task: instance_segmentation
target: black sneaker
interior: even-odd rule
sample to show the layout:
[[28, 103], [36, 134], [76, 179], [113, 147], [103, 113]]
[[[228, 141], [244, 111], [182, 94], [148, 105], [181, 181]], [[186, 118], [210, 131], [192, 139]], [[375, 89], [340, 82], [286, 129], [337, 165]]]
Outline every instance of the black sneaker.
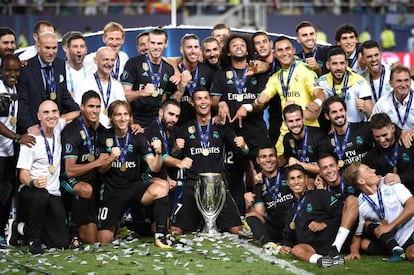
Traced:
[[343, 256], [339, 255], [332, 257], [333, 261], [333, 265], [344, 265], [345, 263], [345, 258]]
[[41, 243], [39, 239], [36, 239], [32, 241], [29, 241], [29, 252], [33, 255], [43, 254], [43, 249], [41, 247]]
[[18, 223], [17, 221], [13, 221], [12, 225], [10, 227], [8, 234], [7, 242], [9, 246], [18, 246], [22, 245], [23, 241], [23, 235], [21, 235], [18, 231], [17, 226], [18, 228]]
[[78, 236], [77, 238], [76, 236], [72, 238], [70, 245], [70, 249], [75, 250], [83, 250], [83, 248], [78, 238]]
[[328, 255], [324, 256], [323, 256], [317, 260], [317, 264], [320, 268], [321, 267], [325, 268], [333, 266], [333, 257], [332, 257]]
[[162, 235], [155, 238], [154, 241], [155, 246], [156, 246], [163, 249], [167, 249], [172, 248], [172, 241], [168, 239], [163, 235]]

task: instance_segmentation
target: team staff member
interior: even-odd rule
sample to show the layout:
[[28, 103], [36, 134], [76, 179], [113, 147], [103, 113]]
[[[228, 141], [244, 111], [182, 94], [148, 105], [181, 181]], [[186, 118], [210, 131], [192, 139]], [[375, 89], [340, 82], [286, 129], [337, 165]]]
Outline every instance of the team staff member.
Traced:
[[[176, 146], [180, 148], [184, 157], [188, 157], [193, 160], [192, 167], [186, 170], [186, 181], [184, 182], [183, 193], [173, 214], [171, 230], [173, 234], [181, 234], [185, 232], [192, 232], [196, 231], [202, 218], [200, 213], [197, 208], [194, 196], [194, 187], [199, 177], [199, 173], [207, 172], [222, 173], [224, 169], [224, 146], [229, 149], [241, 154], [241, 153], [248, 154], [248, 148], [242, 137], [237, 137], [229, 127], [225, 126], [219, 126], [212, 123], [211, 110], [212, 100], [208, 91], [195, 91], [192, 98], [196, 113], [196, 119], [185, 124], [177, 131]], [[235, 233], [242, 231], [242, 224], [240, 219], [240, 215], [229, 192], [227, 192], [226, 201], [224, 207], [217, 220], [217, 224], [218, 228]]]
[[169, 213], [168, 186], [167, 181], [155, 181], [151, 183], [145, 183], [140, 180], [142, 172], [140, 168], [140, 161], [142, 158], [153, 172], [157, 172], [161, 169], [162, 163], [162, 144], [161, 140], [155, 140], [150, 143], [142, 134], [134, 135], [130, 127], [132, 122], [132, 114], [130, 106], [126, 101], [115, 100], [109, 107], [108, 114], [112, 122], [113, 128], [101, 135], [100, 140], [102, 151], [109, 153], [111, 162], [105, 166], [98, 168], [101, 175], [98, 220], [99, 225], [98, 240], [103, 243], [110, 243], [114, 238], [115, 230], [125, 210], [138, 202], [141, 206], [154, 204], [154, 217], [156, 225], [155, 239], [154, 244], [162, 248], [169, 248], [171, 244], [168, 241], [166, 236], [168, 232], [167, 221]]
[[344, 258], [337, 253], [331, 254], [331, 245], [340, 223], [341, 209], [341, 202], [327, 190], [307, 190], [307, 176], [305, 171], [301, 165], [293, 165], [287, 169], [286, 174], [288, 186], [293, 192], [295, 197], [295, 201], [287, 216], [287, 222], [283, 234], [281, 253], [286, 254], [290, 253], [301, 260], [316, 264], [320, 267], [327, 267], [344, 264]]
[[254, 186], [254, 191], [245, 194], [246, 203], [247, 207], [246, 220], [252, 231], [255, 238], [266, 252], [277, 253], [279, 246], [274, 242], [280, 242], [282, 239], [282, 233], [285, 223], [287, 214], [294, 200], [292, 192], [287, 185], [283, 169], [278, 167], [278, 158], [274, 146], [270, 144], [261, 146], [258, 151], [257, 162], [260, 166], [261, 170], [261, 182]]
[[96, 168], [105, 164], [109, 161], [109, 157], [105, 154], [101, 154], [97, 147], [97, 142], [99, 134], [104, 130], [103, 126], [99, 123], [99, 115], [101, 106], [101, 102], [99, 94], [92, 90], [83, 93], [81, 104], [81, 115], [66, 127], [62, 134], [62, 143], [64, 147], [62, 153], [63, 164], [61, 184], [64, 190], [64, 197], [66, 201], [66, 207], [72, 214], [71, 235], [72, 233], [72, 248], [80, 247], [78, 235], [81, 241], [88, 243], [93, 243], [97, 241], [97, 211], [94, 193], [98, 192], [95, 188], [96, 182]]
[[174, 70], [172, 66], [163, 60], [163, 54], [168, 44], [168, 36], [165, 30], [158, 28], [150, 30], [149, 37], [150, 42], [148, 54], [135, 57], [128, 60], [121, 78], [126, 98], [131, 105], [134, 121], [144, 127], [151, 123], [153, 119], [157, 117], [158, 111], [161, 104], [166, 98], [167, 93], [174, 93], [177, 89], [175, 84], [170, 81], [170, 77], [174, 75]]
[[370, 125], [373, 136], [376, 142], [376, 146], [370, 150], [366, 156], [362, 160], [362, 162], [370, 167], [375, 167], [377, 174], [385, 177], [383, 181], [387, 184], [394, 182], [401, 182], [414, 194], [414, 149], [412, 146], [408, 148], [400, 145], [399, 141], [401, 133], [401, 129], [394, 125], [391, 121], [390, 117], [385, 113], [377, 113], [371, 117]]
[[9, 54], [13, 54], [16, 49], [16, 43], [15, 41], [16, 37], [15, 33], [11, 28], [7, 27], [0, 27], [0, 66], [5, 55]]

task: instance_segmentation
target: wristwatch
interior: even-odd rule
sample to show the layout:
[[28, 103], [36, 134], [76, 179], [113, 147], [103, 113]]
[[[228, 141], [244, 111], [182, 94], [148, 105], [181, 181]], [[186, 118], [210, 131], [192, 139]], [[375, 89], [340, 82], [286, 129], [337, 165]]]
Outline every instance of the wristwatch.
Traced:
[[21, 139], [21, 135], [17, 133], [16, 133], [14, 138], [14, 142], [16, 142], [16, 143]]

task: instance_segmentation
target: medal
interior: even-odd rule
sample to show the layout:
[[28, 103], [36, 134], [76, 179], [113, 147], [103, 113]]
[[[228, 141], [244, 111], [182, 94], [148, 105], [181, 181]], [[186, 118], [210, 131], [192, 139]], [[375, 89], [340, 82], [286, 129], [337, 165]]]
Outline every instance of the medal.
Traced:
[[126, 164], [124, 163], [122, 164], [121, 165], [120, 170], [121, 172], [125, 172], [126, 170]]
[[209, 151], [208, 148], [203, 148], [202, 151], [203, 156], [208, 156], [209, 155]]
[[49, 165], [48, 168], [49, 171], [52, 175], [55, 171], [55, 167], [53, 165]]
[[18, 119], [14, 116], [10, 117], [10, 123], [12, 124], [16, 124], [17, 120]]
[[244, 99], [242, 94], [238, 94], [236, 97], [236, 99], [238, 102], [242, 102], [243, 100]]
[[344, 163], [345, 164], [343, 160], [338, 160], [338, 165], [340, 168], [344, 167]]
[[153, 97], [158, 97], [159, 94], [157, 89], [154, 89], [154, 90], [151, 95]]
[[398, 172], [397, 167], [394, 167], [393, 169], [393, 173], [396, 174], [397, 174], [397, 170]]
[[103, 109], [103, 114], [107, 116], [108, 114], [108, 109], [106, 108]]
[[291, 230], [295, 230], [296, 228], [296, 226], [295, 221], [294, 223], [293, 221], [289, 223], [289, 227]]
[[57, 96], [58, 95], [54, 92], [51, 92], [50, 94], [50, 98], [51, 100], [55, 100]]
[[95, 156], [92, 154], [88, 154], [88, 157], [87, 158], [89, 162], [91, 162], [95, 160]]
[[383, 225], [387, 225], [388, 223], [386, 219], [381, 219], [380, 223]]

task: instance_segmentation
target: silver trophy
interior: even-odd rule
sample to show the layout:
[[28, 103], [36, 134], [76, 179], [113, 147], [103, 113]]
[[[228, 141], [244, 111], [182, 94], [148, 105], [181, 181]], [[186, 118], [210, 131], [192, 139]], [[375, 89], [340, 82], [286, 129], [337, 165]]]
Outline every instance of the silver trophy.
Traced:
[[195, 190], [195, 198], [197, 206], [202, 215], [204, 219], [204, 226], [201, 234], [211, 235], [215, 235], [219, 234], [216, 224], [216, 220], [222, 209], [224, 205], [226, 198], [226, 190], [225, 183], [220, 173], [200, 173], [198, 182], [196, 183]]

